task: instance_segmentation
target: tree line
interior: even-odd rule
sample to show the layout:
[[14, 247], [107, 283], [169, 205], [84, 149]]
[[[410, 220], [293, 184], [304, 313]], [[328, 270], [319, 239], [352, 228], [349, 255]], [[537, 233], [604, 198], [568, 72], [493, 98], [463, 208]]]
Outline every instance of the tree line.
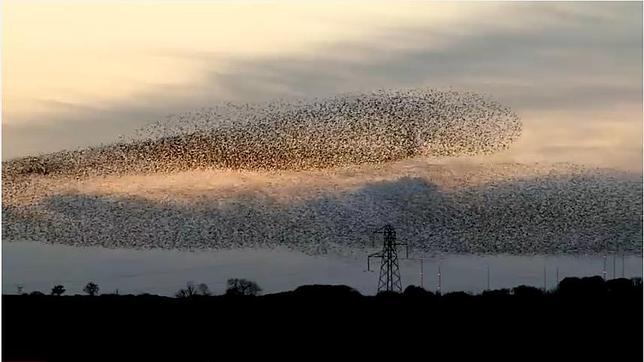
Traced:
[[[224, 295], [233, 296], [255, 296], [260, 294], [262, 290], [256, 282], [241, 278], [232, 278], [227, 280], [227, 287]], [[203, 283], [195, 284], [193, 281], [188, 281], [185, 288], [180, 289], [173, 295], [178, 298], [185, 298], [197, 296], [211, 296], [212, 294], [207, 284]], [[94, 282], [89, 282], [82, 288], [83, 292], [89, 296], [99, 296], [100, 286]], [[58, 284], [51, 289], [50, 295], [55, 296], [61, 296], [66, 292], [66, 288], [62, 285]], [[33, 291], [29, 295], [44, 295], [44, 293], [37, 291]], [[114, 294], [119, 294], [117, 289]], [[18, 292], [23, 295], [29, 294]]]

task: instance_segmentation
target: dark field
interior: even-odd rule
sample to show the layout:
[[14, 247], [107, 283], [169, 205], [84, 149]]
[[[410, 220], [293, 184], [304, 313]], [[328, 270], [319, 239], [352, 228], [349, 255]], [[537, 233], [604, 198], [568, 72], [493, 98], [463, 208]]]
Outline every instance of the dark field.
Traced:
[[289, 292], [252, 297], [226, 296], [200, 296], [185, 298], [172, 298], [148, 295], [53, 296], [37, 295], [3, 295], [3, 360], [176, 360], [261, 359], [490, 359], [515, 360], [519, 359], [642, 360], [642, 279], [616, 279], [605, 282], [600, 277], [564, 279], [556, 290], [545, 294], [539, 289], [528, 287], [484, 292], [480, 295], [450, 293], [439, 296], [411, 286], [401, 295], [363, 296], [346, 286], [305, 286]]

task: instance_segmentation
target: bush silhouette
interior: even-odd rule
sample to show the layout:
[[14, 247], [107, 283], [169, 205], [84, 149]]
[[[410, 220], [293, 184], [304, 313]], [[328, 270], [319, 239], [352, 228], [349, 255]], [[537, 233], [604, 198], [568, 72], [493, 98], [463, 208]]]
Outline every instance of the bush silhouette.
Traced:
[[522, 297], [533, 298], [538, 297], [543, 295], [543, 291], [540, 289], [535, 287], [523, 285], [518, 286], [512, 289], [512, 294], [518, 297]]
[[443, 295], [442, 297], [450, 301], [454, 301], [458, 302], [459, 301], [467, 300], [472, 297], [469, 293], [461, 291], [452, 291], [454, 292], [449, 292]]
[[301, 286], [297, 288], [293, 291], [293, 294], [304, 297], [321, 298], [340, 298], [362, 296], [357, 290], [345, 285], [307, 285], [305, 286]]
[[423, 288], [418, 286], [410, 285], [405, 289], [403, 293], [405, 296], [412, 297], [424, 297], [431, 296], [435, 295], [433, 293], [428, 291]]
[[491, 290], [486, 290], [481, 293], [481, 296], [486, 297], [492, 298], [505, 297], [510, 296], [510, 289], [503, 288], [505, 289]]
[[391, 298], [395, 298], [401, 296], [401, 294], [397, 292], [391, 291], [381, 291], [377, 293], [376, 297], [381, 298], [387, 298], [387, 299]]
[[609, 293], [624, 294], [628, 294], [632, 290], [633, 286], [633, 281], [625, 278], [620, 278], [606, 281], [606, 288]]
[[83, 289], [84, 292], [90, 296], [94, 296], [98, 295], [100, 289], [98, 285], [92, 282], [89, 282]]
[[233, 279], [228, 279], [227, 286], [226, 295], [233, 296], [256, 296], [261, 292], [261, 288], [255, 282], [244, 279], [239, 279], [235, 278]]
[[580, 278], [574, 277], [569, 277], [562, 280], [557, 287], [556, 293], [562, 296], [578, 298], [581, 297], [598, 296], [605, 295], [607, 291], [606, 282], [600, 276], [595, 276], [593, 277]]
[[59, 296], [65, 293], [66, 290], [65, 290], [64, 286], [60, 285], [57, 285], [53, 287], [51, 291], [51, 295]]

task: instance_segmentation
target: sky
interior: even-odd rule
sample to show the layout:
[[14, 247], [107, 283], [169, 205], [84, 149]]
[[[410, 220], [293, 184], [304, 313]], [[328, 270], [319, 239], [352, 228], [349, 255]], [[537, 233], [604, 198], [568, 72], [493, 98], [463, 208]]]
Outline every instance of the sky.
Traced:
[[642, 171], [642, 3], [541, 3], [519, 2], [454, 3], [409, 1], [337, 1], [55, 1], [5, 0], [2, 5], [2, 142], [3, 159], [109, 142], [146, 124], [176, 113], [209, 106], [222, 101], [250, 102], [286, 96], [309, 97], [386, 88], [426, 87], [475, 91], [489, 95], [511, 108], [524, 120], [524, 136], [508, 151], [494, 157], [498, 160], [524, 162], [573, 162]]

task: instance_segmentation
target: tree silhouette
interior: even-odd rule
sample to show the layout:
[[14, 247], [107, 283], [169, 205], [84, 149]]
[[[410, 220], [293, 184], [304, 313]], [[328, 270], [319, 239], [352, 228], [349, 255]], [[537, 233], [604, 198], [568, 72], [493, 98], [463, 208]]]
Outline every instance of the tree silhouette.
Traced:
[[53, 287], [51, 291], [51, 295], [59, 296], [65, 293], [66, 290], [65, 290], [64, 286], [60, 285], [57, 285]]
[[99, 290], [100, 289], [98, 285], [92, 282], [89, 282], [82, 290], [90, 296], [94, 296], [98, 294]]
[[197, 286], [198, 292], [199, 294], [203, 296], [210, 296], [211, 294], [211, 293], [207, 284], [203, 283], [201, 283]]
[[241, 296], [254, 296], [260, 293], [261, 289], [257, 283], [244, 279], [240, 279], [234, 278], [232, 279], [228, 279], [227, 286], [226, 295]]
[[186, 288], [181, 289], [175, 293], [175, 296], [179, 298], [185, 298], [192, 297], [196, 295], [197, 295], [197, 289], [192, 281], [190, 281], [186, 283]]

